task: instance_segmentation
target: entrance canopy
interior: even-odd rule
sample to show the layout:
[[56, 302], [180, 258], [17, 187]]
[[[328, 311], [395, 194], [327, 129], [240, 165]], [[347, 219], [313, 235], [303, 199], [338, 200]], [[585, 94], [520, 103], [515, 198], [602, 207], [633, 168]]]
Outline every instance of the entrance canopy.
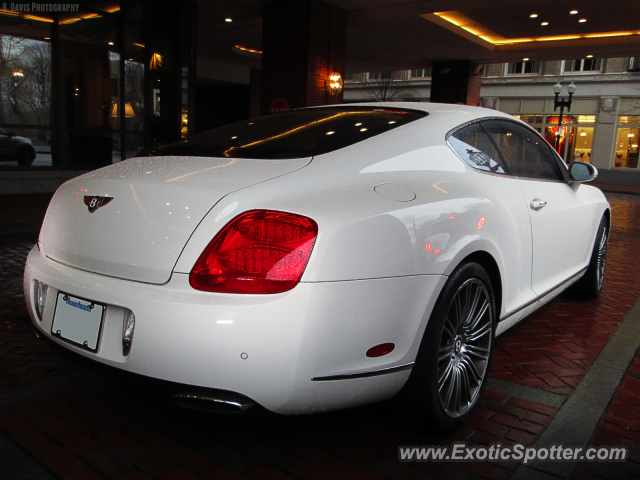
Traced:
[[[604, 1], [600, 0], [493, 0], [482, 2], [475, 0], [442, 0], [420, 1], [396, 0], [325, 0], [329, 4], [347, 11], [348, 19], [345, 66], [348, 72], [374, 71], [428, 67], [433, 61], [469, 60], [479, 63], [492, 63], [520, 61], [524, 58], [535, 60], [556, 60], [585, 57], [591, 55], [598, 57], [634, 57], [640, 52], [640, 2], [633, 0]], [[208, 60], [260, 68], [262, 45], [262, 14], [264, 3], [258, 0], [203, 0], [199, 2], [198, 27], [198, 55]]]

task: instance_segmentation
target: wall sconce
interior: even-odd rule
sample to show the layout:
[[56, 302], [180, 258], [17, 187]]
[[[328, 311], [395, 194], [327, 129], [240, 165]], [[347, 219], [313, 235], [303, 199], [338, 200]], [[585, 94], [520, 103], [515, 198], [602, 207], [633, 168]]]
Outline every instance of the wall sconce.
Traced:
[[152, 54], [149, 67], [150, 70], [158, 70], [162, 68], [164, 60], [163, 56], [159, 53], [156, 52]]
[[332, 96], [336, 96], [342, 91], [343, 87], [343, 79], [341, 75], [334, 66], [334, 71], [330, 73], [327, 80], [325, 80], [325, 87], [328, 94]]
[[[125, 105], [125, 117], [127, 118], [131, 118], [135, 117], [135, 114], [130, 102], [126, 102]], [[112, 117], [116, 117], [118, 116], [117, 103], [114, 103], [114, 104], [111, 115]]]

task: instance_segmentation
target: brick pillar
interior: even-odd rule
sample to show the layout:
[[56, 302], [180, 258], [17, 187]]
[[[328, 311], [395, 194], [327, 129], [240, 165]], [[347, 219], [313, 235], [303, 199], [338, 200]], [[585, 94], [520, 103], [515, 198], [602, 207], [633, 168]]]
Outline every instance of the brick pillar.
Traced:
[[325, 81], [334, 67], [344, 78], [344, 63], [346, 40], [347, 12], [337, 7], [315, 0], [272, 0], [264, 3], [263, 26], [261, 89], [261, 114], [268, 114], [274, 101], [281, 99], [285, 100], [291, 109], [312, 106], [342, 103], [342, 93], [332, 98], [325, 91]]
[[430, 101], [434, 103], [460, 103], [474, 106], [478, 106], [480, 98], [480, 92], [482, 75], [481, 70], [482, 66], [471, 61], [463, 60], [465, 61], [446, 61], [433, 63]]

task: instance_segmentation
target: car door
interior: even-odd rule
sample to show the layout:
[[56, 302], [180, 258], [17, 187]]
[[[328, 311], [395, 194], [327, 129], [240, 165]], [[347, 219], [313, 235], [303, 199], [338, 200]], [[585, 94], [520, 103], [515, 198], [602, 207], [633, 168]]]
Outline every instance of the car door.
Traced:
[[[494, 204], [495, 218], [490, 219], [500, 224], [500, 236], [494, 240], [500, 251], [503, 283], [502, 288], [502, 316], [508, 316], [537, 297], [531, 288], [531, 260], [532, 252], [530, 219], [527, 209], [523, 202], [518, 179], [510, 175], [498, 150], [480, 123], [474, 122], [452, 132], [448, 138], [448, 143], [458, 156], [477, 172], [478, 182], [487, 185], [490, 191], [485, 192]], [[485, 179], [481, 175], [486, 175]]]
[[557, 159], [548, 143], [535, 131], [514, 121], [504, 120], [489, 120], [482, 123], [485, 128], [500, 150], [511, 173], [517, 177], [520, 184], [522, 195], [530, 216], [532, 239], [532, 262], [531, 279], [533, 291], [538, 295], [543, 295], [551, 291], [585, 268], [588, 258], [584, 253], [589, 251], [592, 240], [591, 236], [585, 234], [584, 221], [591, 223], [591, 206], [582, 199], [578, 188], [574, 188], [567, 180], [566, 167]]

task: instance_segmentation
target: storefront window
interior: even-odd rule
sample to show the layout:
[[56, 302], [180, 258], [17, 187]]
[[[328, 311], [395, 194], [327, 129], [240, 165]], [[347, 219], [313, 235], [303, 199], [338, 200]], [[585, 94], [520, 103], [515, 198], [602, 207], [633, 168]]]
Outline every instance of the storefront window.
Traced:
[[625, 168], [638, 169], [638, 147], [640, 136], [640, 116], [620, 116], [615, 148], [614, 159], [614, 167], [619, 168]]
[[0, 10], [0, 145], [13, 145], [12, 149], [0, 148], [0, 168], [59, 167], [66, 169], [89, 169], [125, 160], [141, 153], [146, 149], [173, 142], [192, 133], [188, 115], [193, 111], [195, 76], [195, 39], [196, 3], [188, 0], [86, 0], [68, 9], [31, 14], [6, 10], [18, 4], [8, 4]]
[[514, 117], [519, 119], [524, 122], [528, 124], [535, 129], [540, 133], [542, 132], [543, 120], [544, 116], [535, 114], [524, 114], [520, 115], [514, 115]]
[[551, 115], [547, 117], [547, 125], [545, 131], [545, 137], [550, 144], [556, 148], [561, 157], [568, 163], [575, 161], [579, 161], [587, 163], [591, 163], [591, 157], [594, 127], [580, 125], [595, 123], [595, 115], [565, 115], [562, 119], [562, 126], [559, 126], [559, 115]]

